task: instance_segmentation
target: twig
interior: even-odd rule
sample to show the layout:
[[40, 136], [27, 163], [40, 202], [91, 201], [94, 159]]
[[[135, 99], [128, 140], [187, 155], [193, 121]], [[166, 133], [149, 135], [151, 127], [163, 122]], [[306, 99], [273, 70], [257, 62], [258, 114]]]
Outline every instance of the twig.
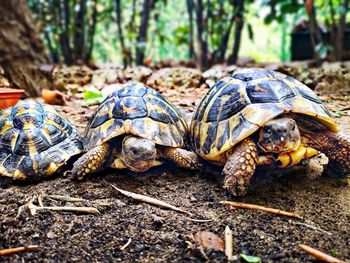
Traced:
[[225, 228], [225, 255], [227, 256], [227, 260], [230, 261], [232, 260], [233, 254], [233, 235], [232, 231], [228, 225]]
[[308, 224], [301, 222], [295, 222], [291, 220], [289, 220], [289, 223], [293, 224], [298, 225], [304, 226], [311, 229], [322, 232], [323, 233], [330, 235], [331, 235], [333, 234], [320, 228], [314, 225]]
[[84, 200], [83, 198], [79, 198], [67, 196], [59, 195], [49, 195], [48, 198], [51, 199], [59, 201], [74, 202], [83, 202]]
[[60, 211], [71, 212], [88, 213], [94, 214], [99, 212], [96, 208], [90, 207], [75, 207], [65, 206], [55, 207], [51, 206], [53, 207], [37, 207], [33, 209], [40, 210], [47, 210]]
[[40, 207], [44, 207], [43, 202], [43, 193], [39, 193], [38, 198], [38, 202]]
[[318, 250], [303, 244], [299, 244], [298, 246], [307, 253], [324, 262], [335, 263], [345, 263], [345, 262], [327, 254], [322, 252]]
[[29, 211], [31, 215], [35, 215], [38, 210], [46, 210], [61, 211], [70, 212], [89, 213], [93, 213], [91, 214], [99, 213], [99, 212], [96, 208], [90, 207], [77, 207], [63, 206], [57, 207], [53, 206], [47, 207], [44, 206], [42, 207], [34, 205], [33, 202], [35, 198], [31, 198], [28, 202], [28, 203], [20, 207], [18, 213], [17, 218], [23, 211], [27, 210]]
[[21, 247], [11, 248], [0, 250], [0, 256], [6, 256], [18, 253], [23, 252], [35, 251], [39, 249], [39, 246], [35, 245], [28, 245], [30, 246]]
[[301, 219], [301, 216], [298, 215], [292, 212], [289, 212], [277, 209], [265, 207], [263, 206], [252, 204], [242, 203], [238, 202], [226, 201], [220, 201], [221, 204], [228, 205], [231, 207], [238, 208], [250, 209], [264, 211], [268, 213], [286, 216], [293, 217]]
[[350, 107], [346, 106], [348, 107], [345, 107], [338, 110], [342, 111], [345, 111], [350, 110]]
[[130, 244], [132, 240], [130, 239], [132, 238], [129, 238], [126, 244], [124, 244], [121, 248], [120, 246], [120, 250], [123, 250], [127, 248]]
[[155, 198], [131, 192], [120, 189], [111, 184], [110, 184], [113, 188], [122, 194], [128, 197], [138, 201], [154, 205], [165, 208], [169, 209], [182, 213], [186, 214], [190, 217], [192, 217], [192, 213], [189, 212], [178, 207], [172, 205], [163, 201], [159, 200]]
[[191, 218], [189, 217], [188, 219], [193, 222], [204, 223], [208, 222], [212, 222], [214, 220], [210, 219], [197, 219]]

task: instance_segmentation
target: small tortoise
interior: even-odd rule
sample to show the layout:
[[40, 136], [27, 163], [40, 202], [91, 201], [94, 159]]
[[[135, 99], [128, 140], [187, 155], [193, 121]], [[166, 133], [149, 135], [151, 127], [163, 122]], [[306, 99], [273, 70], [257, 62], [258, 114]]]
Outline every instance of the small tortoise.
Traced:
[[303, 84], [293, 78], [274, 71], [254, 68], [236, 71], [232, 76], [224, 78], [216, 83], [208, 92], [199, 105], [193, 117], [190, 128], [191, 142], [195, 151], [203, 158], [215, 164], [224, 166], [223, 171], [224, 187], [234, 195], [244, 195], [257, 165], [274, 164], [281, 167], [288, 167], [298, 163], [303, 159], [316, 155], [319, 151], [324, 153], [329, 158], [331, 163], [345, 173], [350, 172], [350, 139], [339, 132], [339, 128], [328, 111], [313, 91]]
[[141, 83], [132, 83], [110, 94], [102, 103], [93, 115], [85, 131], [84, 140], [84, 145], [87, 152], [77, 160], [72, 171], [72, 176], [81, 179], [87, 174], [99, 171], [106, 167], [110, 167], [118, 169], [127, 168], [134, 172], [146, 172], [150, 167], [161, 165], [164, 159], [168, 159], [180, 166], [191, 169], [199, 168], [200, 163], [196, 154], [181, 148], [186, 145], [186, 138], [188, 131], [187, 125], [177, 109], [159, 93]]
[[77, 155], [82, 151], [83, 147], [80, 136], [76, 129], [62, 116], [51, 106], [32, 102], [20, 102], [11, 108], [6, 109], [0, 112], [0, 174], [6, 176], [21, 180], [36, 180], [50, 175], [54, 173], [68, 161], [73, 155]]

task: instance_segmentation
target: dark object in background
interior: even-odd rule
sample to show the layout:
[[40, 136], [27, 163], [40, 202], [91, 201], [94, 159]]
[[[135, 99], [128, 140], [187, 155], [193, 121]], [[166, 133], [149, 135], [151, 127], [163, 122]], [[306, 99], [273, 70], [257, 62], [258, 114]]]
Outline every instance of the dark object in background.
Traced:
[[[292, 61], [301, 60], [308, 60], [313, 58], [313, 50], [309, 31], [298, 31], [300, 32], [295, 32], [291, 33], [291, 59]], [[350, 52], [350, 29], [346, 29], [344, 35], [344, 48], [345, 54], [349, 52]], [[331, 36], [330, 32], [322, 32], [322, 37], [327, 44], [331, 44]]]

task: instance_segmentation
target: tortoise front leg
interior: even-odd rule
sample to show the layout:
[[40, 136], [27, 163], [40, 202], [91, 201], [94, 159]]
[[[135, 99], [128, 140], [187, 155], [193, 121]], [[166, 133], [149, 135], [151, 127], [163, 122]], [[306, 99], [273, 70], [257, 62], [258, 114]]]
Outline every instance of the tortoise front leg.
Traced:
[[109, 155], [111, 154], [111, 148], [109, 144], [105, 143], [103, 144], [95, 147], [90, 150], [78, 159], [74, 164], [72, 171], [73, 178], [81, 180], [87, 174], [96, 172], [101, 169], [104, 164], [110, 159]]
[[233, 148], [231, 156], [229, 156], [227, 161], [222, 172], [224, 179], [224, 187], [235, 196], [244, 196], [250, 183], [251, 178], [255, 172], [256, 166], [258, 162], [258, 151], [257, 147], [255, 143], [252, 139], [248, 137]]
[[329, 159], [329, 164], [335, 168], [339, 172], [343, 175], [346, 175], [350, 173], [350, 138], [345, 135], [341, 133], [335, 133], [328, 131], [322, 132], [316, 135], [314, 134], [304, 134], [304, 140], [306, 139], [307, 143], [312, 147], [320, 151], [326, 155]]
[[196, 169], [200, 169], [204, 166], [203, 165], [198, 155], [193, 152], [183, 149], [179, 148], [165, 147], [159, 147], [158, 151], [162, 157], [170, 160], [177, 164], [179, 166], [184, 168], [196, 170]]

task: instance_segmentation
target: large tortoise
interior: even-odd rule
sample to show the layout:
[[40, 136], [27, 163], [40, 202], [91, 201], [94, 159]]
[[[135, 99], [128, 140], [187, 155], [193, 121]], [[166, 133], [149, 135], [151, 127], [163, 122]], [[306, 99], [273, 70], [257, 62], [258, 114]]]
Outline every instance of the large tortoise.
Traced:
[[224, 166], [223, 170], [224, 186], [234, 195], [244, 195], [255, 171], [256, 165], [273, 164], [283, 167], [289, 167], [304, 159], [315, 155], [320, 151], [330, 158], [330, 162], [346, 174], [350, 171], [350, 139], [339, 132], [339, 128], [328, 111], [314, 92], [306, 86], [295, 79], [278, 72], [255, 68], [236, 71], [231, 77], [224, 78], [216, 83], [208, 92], [199, 105], [193, 117], [190, 128], [191, 136], [191, 142], [196, 152], [203, 158], [215, 164]]
[[87, 174], [97, 172], [105, 168], [110, 167], [117, 169], [122, 169], [127, 168], [134, 172], [146, 172], [150, 167], [161, 165], [164, 159], [168, 159], [180, 166], [191, 169], [199, 169], [200, 163], [196, 154], [181, 148], [186, 147], [186, 142], [188, 135], [188, 128], [185, 121], [175, 106], [168, 101], [159, 93], [141, 83], [134, 82], [114, 92], [107, 97], [98, 108], [93, 115], [85, 131], [84, 140], [85, 154], [77, 160], [72, 171], [73, 178], [81, 179]]
[[54, 173], [68, 161], [72, 156], [80, 153], [83, 147], [80, 136], [76, 129], [62, 116], [51, 106], [33, 102], [20, 102], [11, 108], [6, 109], [0, 112], [0, 174], [6, 176], [21, 180], [36, 180], [50, 175]]

